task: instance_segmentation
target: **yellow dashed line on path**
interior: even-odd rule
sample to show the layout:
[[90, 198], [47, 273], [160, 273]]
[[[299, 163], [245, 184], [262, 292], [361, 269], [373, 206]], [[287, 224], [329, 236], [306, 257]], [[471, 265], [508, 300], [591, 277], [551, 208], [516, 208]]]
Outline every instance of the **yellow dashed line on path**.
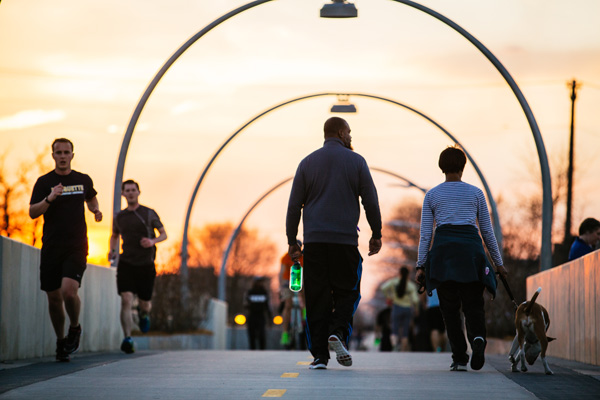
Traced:
[[283, 395], [286, 391], [286, 389], [269, 389], [261, 396], [264, 397], [282, 397]]
[[[261, 396], [264, 397], [281, 397], [286, 393], [287, 389], [269, 389]], [[298, 372], [285, 372], [279, 377], [284, 378], [298, 378], [299, 374]], [[310, 365], [311, 361], [300, 361], [296, 363], [298, 364], [296, 365]]]

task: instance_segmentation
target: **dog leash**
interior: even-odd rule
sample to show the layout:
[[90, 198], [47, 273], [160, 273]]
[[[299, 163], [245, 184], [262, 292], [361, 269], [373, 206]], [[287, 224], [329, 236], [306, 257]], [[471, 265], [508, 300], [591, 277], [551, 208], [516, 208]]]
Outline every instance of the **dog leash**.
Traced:
[[[515, 311], [518, 308], [518, 304], [517, 304], [510, 288], [507, 281], [506, 280], [502, 275], [496, 272], [497, 273], [505, 288], [514, 306]], [[418, 286], [418, 293], [421, 294], [426, 291], [425, 276], [421, 275], [422, 280], [417, 280]]]
[[518, 304], [517, 304], [510, 288], [507, 281], [506, 280], [501, 274], [497, 273], [505, 288], [514, 306], [515, 310], [518, 308]]

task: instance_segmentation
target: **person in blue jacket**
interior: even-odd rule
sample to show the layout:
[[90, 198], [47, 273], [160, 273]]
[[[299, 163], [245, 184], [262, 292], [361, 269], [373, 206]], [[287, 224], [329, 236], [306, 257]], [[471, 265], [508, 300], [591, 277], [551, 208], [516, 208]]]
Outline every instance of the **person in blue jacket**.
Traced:
[[579, 236], [574, 241], [569, 252], [568, 261], [574, 260], [587, 254], [593, 251], [595, 246], [600, 239], [600, 221], [593, 218], [586, 218], [581, 224], [579, 228]]

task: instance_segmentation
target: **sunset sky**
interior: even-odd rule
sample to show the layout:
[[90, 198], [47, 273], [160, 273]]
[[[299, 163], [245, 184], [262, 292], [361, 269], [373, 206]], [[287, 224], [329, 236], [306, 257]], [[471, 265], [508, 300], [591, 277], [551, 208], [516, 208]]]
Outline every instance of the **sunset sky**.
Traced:
[[[521, 194], [537, 192], [541, 183], [533, 136], [518, 102], [498, 72], [475, 47], [443, 23], [411, 7], [387, 0], [354, 0], [360, 18], [343, 20], [320, 19], [319, 10], [326, 0], [276, 0], [247, 11], [218, 26], [192, 46], [166, 74], [146, 105], [132, 139], [123, 177], [138, 180], [142, 191], [140, 201], [159, 212], [170, 238], [160, 246], [159, 253], [181, 239], [184, 219], [192, 191], [204, 166], [225, 139], [254, 116], [286, 100], [320, 92], [358, 92], [389, 98], [410, 106], [430, 116], [458, 138], [480, 166], [495, 196], [505, 199], [500, 219], [509, 219]], [[116, 163], [126, 127], [139, 98], [160, 67], [188, 38], [228, 11], [245, 4], [247, 0], [145, 1], [3, 0], [0, 9], [0, 150], [9, 149], [8, 164], [15, 166], [46, 149], [51, 164], [49, 145], [55, 137], [69, 137], [75, 144], [74, 169], [89, 174], [94, 181], [105, 220], [96, 224], [89, 212], [90, 262], [106, 263]], [[559, 1], [553, 0], [422, 0], [422, 4], [452, 19], [482, 42], [504, 64], [522, 90], [538, 122], [549, 157], [555, 164], [567, 157], [570, 116], [569, 81], [575, 78], [580, 84], [576, 106], [576, 171], [574, 231], [583, 217], [600, 217], [600, 112], [600, 2], [593, 0]], [[322, 145], [322, 126], [336, 97], [322, 97], [294, 103], [263, 116], [231, 143], [214, 164], [194, 204], [191, 226], [198, 227], [210, 222], [230, 221], [236, 225], [252, 204], [275, 184], [293, 175], [300, 159]], [[452, 143], [440, 130], [414, 113], [381, 101], [351, 97], [359, 112], [346, 117], [352, 129], [353, 145], [371, 166], [393, 171], [428, 189], [444, 178], [436, 165], [440, 150]], [[290, 188], [289, 183], [267, 198], [247, 220], [247, 227], [258, 229], [285, 252], [285, 210]], [[420, 191], [399, 187], [400, 180], [374, 172], [384, 219], [389, 217], [394, 205], [406, 198], [423, 200]], [[368, 225], [361, 221], [361, 253], [367, 253]], [[468, 166], [463, 180], [482, 186], [472, 168]], [[564, 210], [557, 210], [555, 225], [563, 225]], [[366, 260], [366, 268], [376, 268], [376, 258]]]

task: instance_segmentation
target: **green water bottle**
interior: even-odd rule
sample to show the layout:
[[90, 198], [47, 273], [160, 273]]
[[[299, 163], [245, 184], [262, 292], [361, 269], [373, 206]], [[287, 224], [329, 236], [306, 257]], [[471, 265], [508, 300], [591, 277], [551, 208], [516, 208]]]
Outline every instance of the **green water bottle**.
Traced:
[[299, 262], [295, 262], [290, 269], [290, 277], [289, 286], [290, 290], [294, 292], [298, 292], [302, 290], [303, 272], [302, 267]]

